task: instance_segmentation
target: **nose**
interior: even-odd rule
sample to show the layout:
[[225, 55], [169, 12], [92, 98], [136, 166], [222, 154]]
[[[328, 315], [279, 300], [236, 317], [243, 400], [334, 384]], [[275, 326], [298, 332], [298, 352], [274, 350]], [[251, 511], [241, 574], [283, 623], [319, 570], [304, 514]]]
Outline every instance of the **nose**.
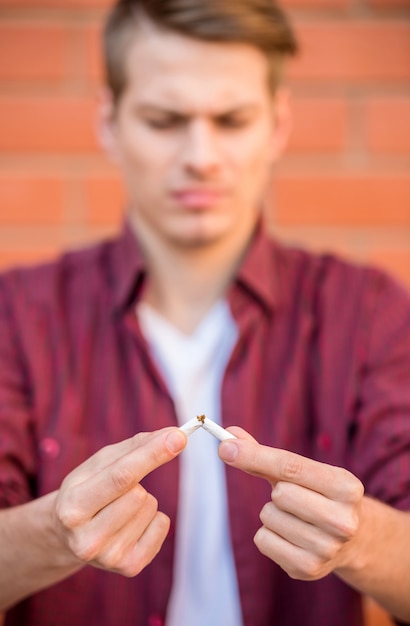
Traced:
[[195, 120], [190, 123], [185, 133], [182, 155], [184, 168], [192, 175], [199, 177], [205, 177], [218, 171], [221, 164], [221, 152], [216, 131], [211, 122], [204, 120]]

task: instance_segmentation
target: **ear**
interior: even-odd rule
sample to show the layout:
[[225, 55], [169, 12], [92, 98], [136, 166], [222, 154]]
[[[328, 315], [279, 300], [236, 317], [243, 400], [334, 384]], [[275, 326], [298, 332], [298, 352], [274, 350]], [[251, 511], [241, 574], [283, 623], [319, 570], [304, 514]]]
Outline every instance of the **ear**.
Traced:
[[115, 115], [116, 113], [114, 101], [112, 93], [108, 88], [103, 88], [100, 92], [99, 97], [98, 110], [96, 122], [96, 132], [99, 143], [111, 161], [116, 162], [119, 160], [119, 155], [116, 137], [116, 120]]
[[281, 156], [288, 144], [293, 127], [293, 120], [291, 102], [291, 94], [289, 89], [284, 87], [278, 87], [273, 98], [273, 125], [271, 149], [271, 159], [273, 163]]

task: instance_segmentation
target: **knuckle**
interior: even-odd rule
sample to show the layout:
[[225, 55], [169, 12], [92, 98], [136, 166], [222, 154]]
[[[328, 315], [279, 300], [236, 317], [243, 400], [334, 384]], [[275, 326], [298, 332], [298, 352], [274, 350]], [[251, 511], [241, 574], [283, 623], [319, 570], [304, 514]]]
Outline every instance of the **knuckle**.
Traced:
[[286, 489], [287, 485], [286, 483], [282, 481], [278, 481], [274, 486], [272, 489], [271, 494], [271, 498], [272, 502], [280, 508], [280, 505], [283, 504], [283, 501], [286, 495]]
[[133, 558], [130, 558], [123, 566], [120, 573], [129, 578], [133, 577], [141, 573], [146, 566], [151, 562], [155, 555], [150, 554], [148, 549], [139, 545], [136, 550], [134, 550]]
[[287, 480], [291, 481], [300, 478], [304, 470], [304, 462], [303, 457], [296, 454], [290, 453], [286, 458], [282, 466], [282, 471], [281, 473], [285, 481]]
[[57, 501], [55, 510], [57, 518], [62, 527], [68, 530], [71, 530], [79, 526], [83, 519], [83, 515], [81, 511], [72, 503], [68, 500], [63, 500]]
[[364, 487], [362, 483], [357, 479], [355, 478], [350, 487], [350, 500], [354, 503], [359, 502], [363, 498], [364, 492]]
[[260, 552], [266, 556], [269, 556], [269, 531], [264, 527], [260, 527], [255, 534], [253, 539], [254, 543]]
[[70, 544], [70, 548], [76, 557], [81, 561], [85, 563], [90, 563], [97, 560], [99, 555], [100, 545], [98, 539], [91, 540], [88, 536], [76, 535], [71, 538]]
[[144, 506], [148, 498], [148, 493], [145, 489], [141, 484], [137, 484], [135, 487], [130, 490], [130, 496], [132, 499], [133, 504], [136, 509], [140, 509]]
[[260, 520], [264, 526], [268, 527], [271, 525], [272, 517], [274, 514], [275, 509], [273, 503], [272, 503], [267, 502], [263, 507], [261, 511], [259, 516]]
[[307, 580], [316, 580], [322, 576], [323, 564], [323, 560], [318, 557], [310, 555], [310, 556], [307, 560], [305, 567], [305, 576]]
[[110, 478], [116, 492], [123, 492], [130, 488], [133, 484], [135, 480], [135, 477], [133, 473], [128, 467], [122, 466], [118, 466], [113, 469]]
[[320, 547], [320, 556], [324, 561], [329, 562], [334, 560], [338, 554], [341, 548], [341, 543], [335, 539], [329, 537], [325, 543]]
[[147, 492], [146, 493], [146, 497], [145, 504], [146, 508], [150, 510], [151, 511], [153, 515], [157, 513], [158, 509], [158, 500], [151, 494]]
[[343, 495], [346, 502], [355, 503], [359, 502], [362, 498], [364, 494], [364, 487], [360, 480], [350, 472], [344, 468], [342, 476], [344, 491]]
[[151, 513], [152, 518], [158, 510], [158, 501], [153, 495], [146, 491], [147, 490], [138, 483], [129, 493], [132, 500], [132, 504], [133, 508], [137, 511], [141, 511], [143, 508], [145, 512]]
[[164, 537], [165, 537], [169, 530], [170, 526], [170, 519], [166, 514], [159, 511], [157, 511], [156, 514], [156, 518], [159, 531], [160, 534]]
[[346, 512], [338, 518], [337, 525], [337, 529], [339, 533], [345, 540], [349, 540], [353, 538], [357, 531], [359, 523], [358, 515], [354, 511]]
[[140, 431], [132, 436], [131, 439], [132, 443], [136, 449], [138, 447], [146, 440], [146, 438], [150, 434], [144, 431]]
[[289, 568], [288, 573], [291, 578], [300, 580], [309, 581], [316, 580], [322, 576], [323, 563], [322, 559], [314, 555], [310, 554], [306, 554], [303, 558], [300, 559], [297, 565], [295, 564]]
[[145, 564], [142, 563], [126, 562], [119, 571], [120, 574], [127, 578], [132, 578], [139, 574], [144, 569], [145, 565]]
[[124, 574], [124, 567], [123, 563], [124, 557], [123, 547], [118, 545], [117, 543], [113, 543], [103, 554], [99, 555], [99, 565], [103, 568], [112, 572]]

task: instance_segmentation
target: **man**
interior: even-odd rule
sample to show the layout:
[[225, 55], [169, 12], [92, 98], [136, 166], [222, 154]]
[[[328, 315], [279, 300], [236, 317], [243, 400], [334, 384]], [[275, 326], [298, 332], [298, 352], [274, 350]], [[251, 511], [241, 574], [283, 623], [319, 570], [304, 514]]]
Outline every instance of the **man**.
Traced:
[[[279, 246], [265, 238], [260, 215], [272, 166], [284, 149], [291, 125], [287, 92], [278, 83], [284, 57], [297, 47], [283, 13], [269, 1], [122, 0], [111, 13], [105, 35], [108, 86], [101, 109], [101, 141], [122, 172], [128, 196], [128, 220], [120, 239], [64, 257], [54, 265], [10, 273], [2, 278], [0, 313], [0, 481], [3, 510], [0, 519], [0, 606], [8, 611], [5, 624], [197, 625], [361, 625], [360, 593], [370, 594], [399, 620], [410, 620], [410, 481], [410, 303], [407, 295], [381, 273]], [[197, 432], [188, 440], [176, 426], [204, 411], [238, 437], [218, 446], [205, 432]]]

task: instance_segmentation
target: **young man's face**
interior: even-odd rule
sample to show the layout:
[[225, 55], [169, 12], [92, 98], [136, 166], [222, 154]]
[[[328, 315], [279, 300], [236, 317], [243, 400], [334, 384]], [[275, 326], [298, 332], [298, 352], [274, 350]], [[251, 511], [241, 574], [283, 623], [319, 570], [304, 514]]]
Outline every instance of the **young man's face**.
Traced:
[[143, 27], [136, 37], [127, 57], [128, 84], [108, 124], [112, 151], [122, 171], [129, 198], [129, 208], [132, 221], [137, 229], [159, 240], [178, 247], [207, 246], [236, 236], [245, 237], [252, 232], [260, 211], [260, 206], [272, 163], [280, 151], [287, 135], [285, 106], [277, 104], [268, 87], [268, 64], [264, 55], [255, 48], [244, 44], [209, 43], [158, 30], [149, 25]]

